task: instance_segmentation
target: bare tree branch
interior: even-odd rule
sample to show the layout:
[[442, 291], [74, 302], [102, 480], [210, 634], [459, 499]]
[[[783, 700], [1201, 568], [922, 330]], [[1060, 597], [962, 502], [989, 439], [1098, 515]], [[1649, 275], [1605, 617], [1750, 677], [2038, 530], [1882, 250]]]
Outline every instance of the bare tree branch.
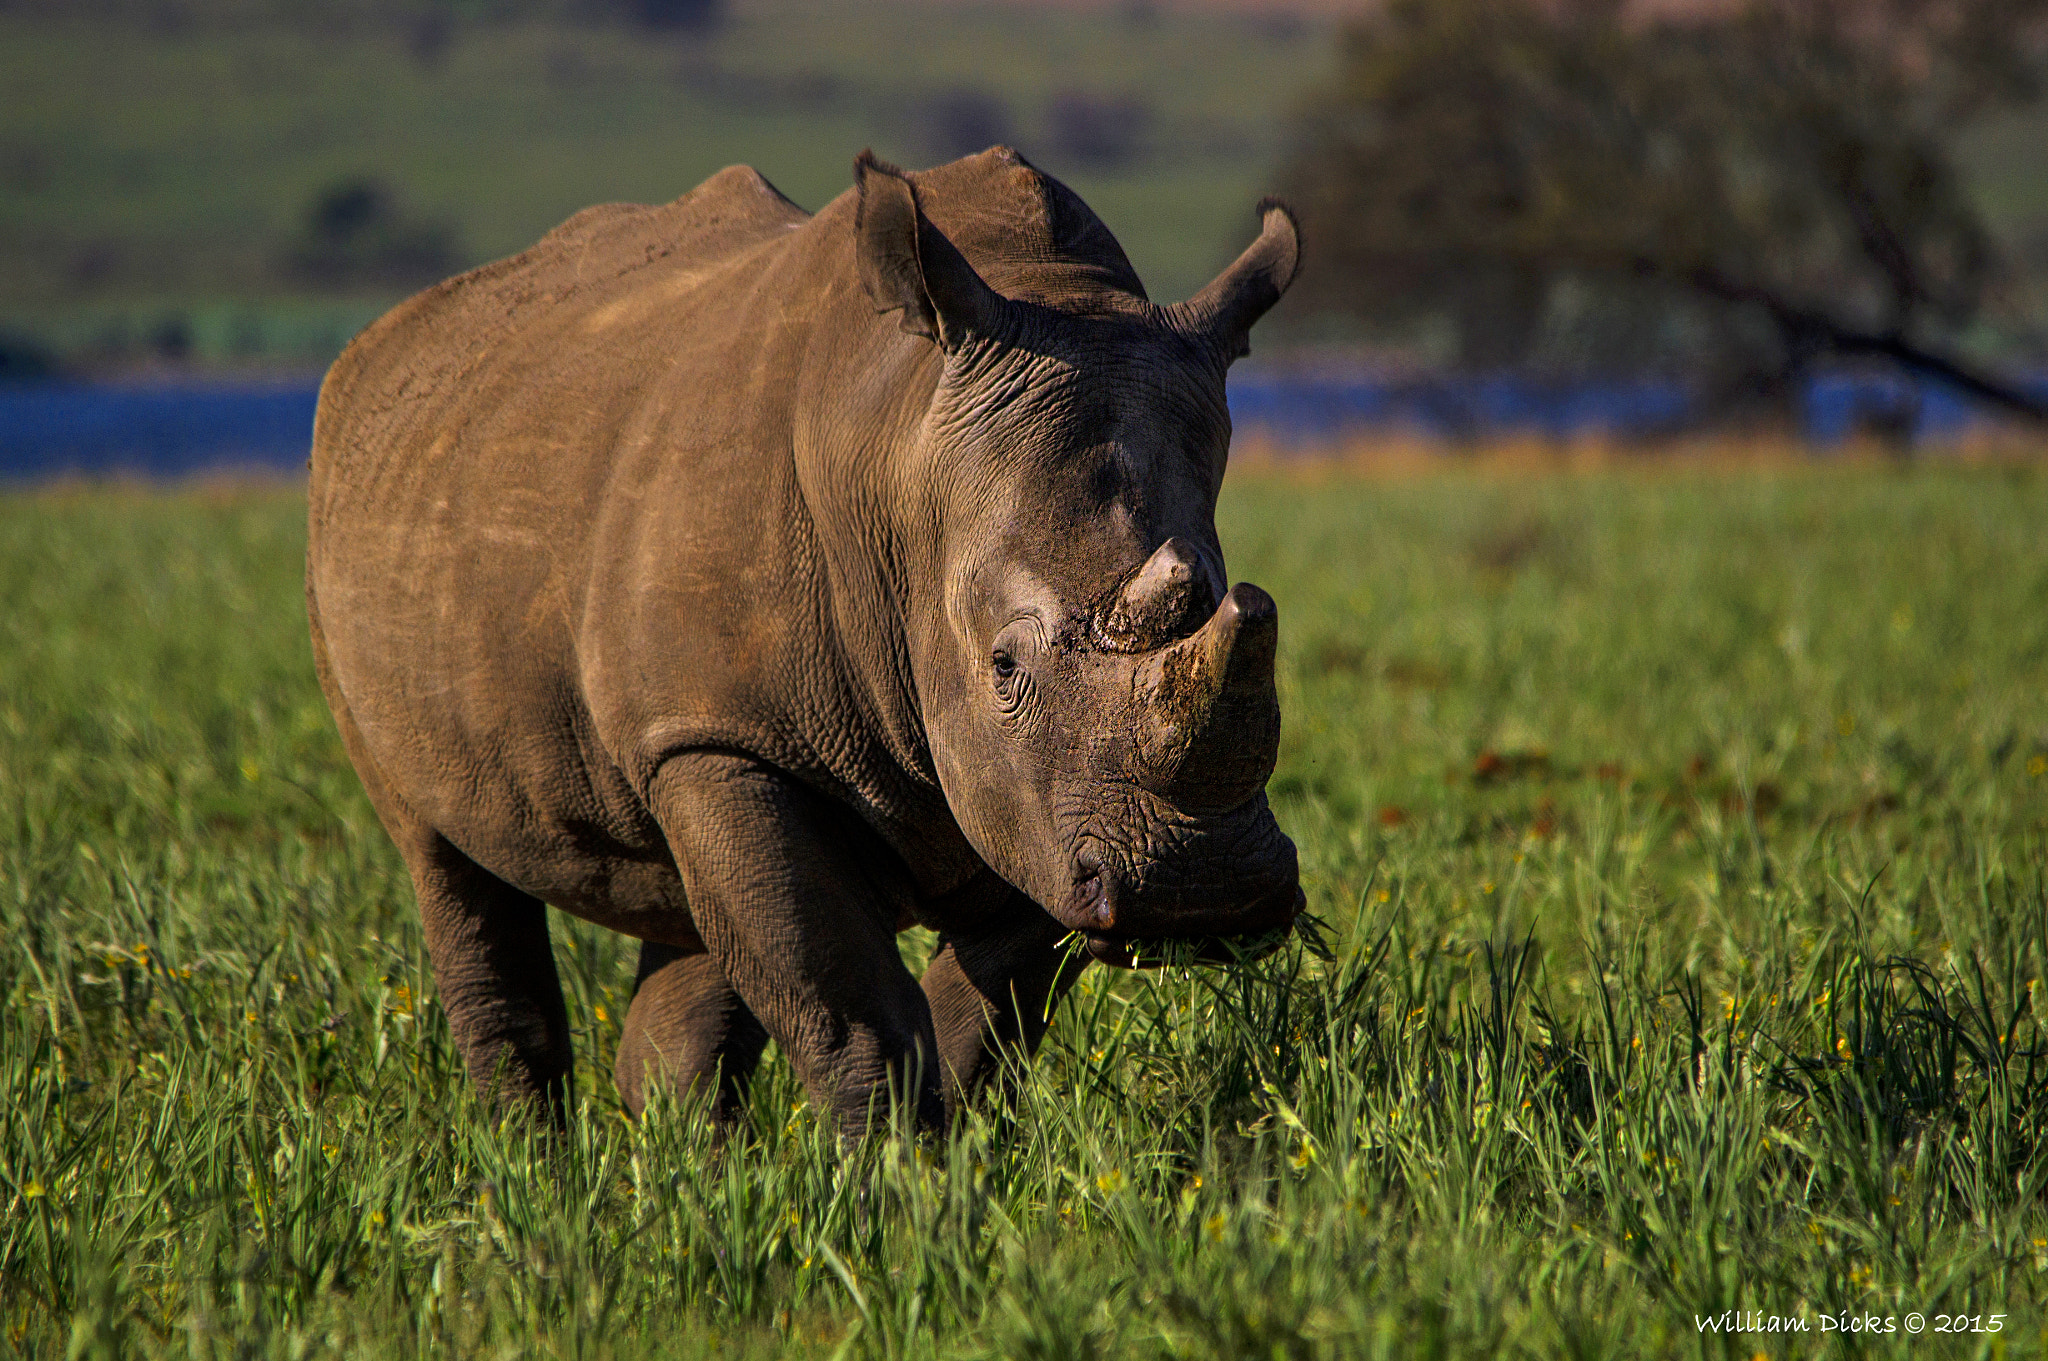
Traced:
[[1750, 0], [1677, 18], [1643, 19], [1613, 0], [1392, 0], [1348, 30], [1339, 74], [1303, 114], [1289, 185], [1318, 249], [1312, 285], [1296, 294], [1400, 335], [1451, 338], [1461, 364], [1689, 373], [1700, 389], [1793, 395], [1816, 357], [1879, 357], [2014, 415], [2048, 421], [2048, 402], [1961, 356], [1963, 336], [2003, 297], [2016, 267], [2005, 261], [1953, 154], [1962, 120], [2035, 97], [2048, 66], [2048, 0]]
[[2048, 403], [2017, 386], [1981, 372], [1926, 346], [1915, 344], [1898, 334], [1864, 331], [1845, 326], [1821, 311], [1799, 307], [1762, 288], [1734, 283], [1711, 270], [1697, 270], [1687, 280], [1705, 294], [1730, 302], [1753, 304], [1769, 312], [1784, 331], [1810, 338], [1817, 348], [1845, 356], [1872, 355], [1886, 358], [1909, 370], [1938, 380], [2013, 415], [2048, 423]]

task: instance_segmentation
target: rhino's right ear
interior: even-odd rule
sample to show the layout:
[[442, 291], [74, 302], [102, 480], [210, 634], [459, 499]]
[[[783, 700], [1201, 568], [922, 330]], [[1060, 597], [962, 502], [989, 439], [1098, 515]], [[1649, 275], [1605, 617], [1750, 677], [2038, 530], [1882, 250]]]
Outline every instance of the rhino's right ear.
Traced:
[[863, 151], [854, 163], [859, 196], [856, 218], [856, 255], [862, 284], [877, 312], [902, 311], [902, 330], [929, 337], [950, 354], [971, 334], [993, 334], [999, 323], [1004, 300], [987, 286], [956, 247], [923, 215], [913, 186], [903, 172]]
[[1171, 322], [1185, 333], [1205, 338], [1219, 349], [1227, 364], [1248, 353], [1250, 327], [1278, 301], [1299, 273], [1301, 257], [1300, 231], [1293, 211], [1278, 198], [1261, 199], [1257, 209], [1263, 226], [1259, 238], [1199, 294], [1167, 309]]

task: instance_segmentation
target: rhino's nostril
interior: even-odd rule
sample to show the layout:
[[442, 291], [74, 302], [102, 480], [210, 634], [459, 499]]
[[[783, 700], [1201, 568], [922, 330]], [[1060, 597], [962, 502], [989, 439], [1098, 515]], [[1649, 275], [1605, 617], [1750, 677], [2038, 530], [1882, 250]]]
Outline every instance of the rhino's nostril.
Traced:
[[1106, 930], [1113, 928], [1115, 914], [1109, 882], [1100, 867], [1085, 863], [1077, 866], [1077, 877], [1070, 900], [1070, 913], [1073, 920], [1087, 924], [1085, 929]]

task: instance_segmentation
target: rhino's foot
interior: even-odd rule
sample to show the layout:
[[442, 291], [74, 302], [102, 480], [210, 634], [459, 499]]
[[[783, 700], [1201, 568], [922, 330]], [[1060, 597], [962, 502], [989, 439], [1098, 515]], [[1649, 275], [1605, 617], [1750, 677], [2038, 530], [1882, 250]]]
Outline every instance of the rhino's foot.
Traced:
[[537, 1106], [557, 1125], [564, 1121], [569, 1102], [573, 1054], [570, 1029], [552, 955], [545, 906], [482, 869], [439, 835], [400, 838], [415, 886], [437, 994], [473, 1081], [500, 1107]]

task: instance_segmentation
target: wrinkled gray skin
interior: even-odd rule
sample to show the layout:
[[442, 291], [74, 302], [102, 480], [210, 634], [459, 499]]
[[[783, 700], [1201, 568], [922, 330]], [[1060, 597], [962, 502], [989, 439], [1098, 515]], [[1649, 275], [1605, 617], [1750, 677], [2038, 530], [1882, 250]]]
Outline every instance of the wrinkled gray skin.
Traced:
[[[1286, 926], [1299, 908], [1295, 855], [1262, 794], [1278, 742], [1273, 602], [1248, 584], [1228, 590], [1212, 517], [1229, 439], [1224, 373], [1297, 267], [1292, 217], [1267, 204], [1259, 241], [1196, 299], [1154, 307], [1107, 229], [1067, 190], [1002, 148], [912, 175], [860, 158], [855, 189], [809, 217], [749, 169], [728, 169], [673, 204], [588, 209], [522, 255], [439, 285], [380, 319], [337, 361], [322, 390], [312, 462], [308, 599], [318, 671], [351, 757], [413, 876], [438, 993], [473, 1077], [505, 1099], [562, 1103], [572, 1055], [543, 903], [645, 941], [615, 1074], [635, 1111], [656, 1084], [707, 1086], [726, 1117], [769, 1036], [781, 1044], [810, 1093], [852, 1132], [895, 1097], [929, 1126], [1038, 1036], [1071, 973], [1057, 944], [1078, 929], [1098, 960], [1127, 964], [1133, 937], [1211, 938]], [[915, 922], [935, 928], [942, 944], [920, 983], [900, 963], [894, 934]]]

